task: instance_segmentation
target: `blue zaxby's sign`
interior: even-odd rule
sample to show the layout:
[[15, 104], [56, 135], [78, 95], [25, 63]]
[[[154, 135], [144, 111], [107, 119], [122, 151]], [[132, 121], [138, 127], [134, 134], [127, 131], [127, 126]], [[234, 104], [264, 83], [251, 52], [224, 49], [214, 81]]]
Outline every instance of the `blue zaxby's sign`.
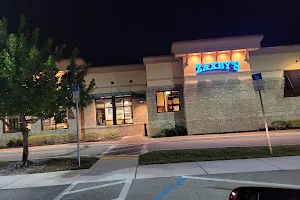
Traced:
[[212, 62], [208, 64], [196, 64], [196, 73], [199, 74], [208, 71], [230, 71], [235, 72], [240, 70], [240, 62], [238, 61], [233, 61], [229, 62]]

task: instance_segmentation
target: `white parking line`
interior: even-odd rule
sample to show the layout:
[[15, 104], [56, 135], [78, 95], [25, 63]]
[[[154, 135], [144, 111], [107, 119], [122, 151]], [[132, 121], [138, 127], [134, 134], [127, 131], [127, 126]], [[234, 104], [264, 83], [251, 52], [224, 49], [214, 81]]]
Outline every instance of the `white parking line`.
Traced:
[[78, 184], [74, 181], [72, 184], [61, 193], [52, 200], [60, 200], [65, 194], [66, 193], [68, 192]]
[[72, 191], [64, 193], [67, 194], [71, 194], [80, 192], [84, 192], [85, 191], [99, 188], [111, 186], [119, 184], [125, 183], [125, 181], [120, 181], [116, 182], [107, 184], [100, 185], [86, 188]]
[[129, 190], [132, 182], [132, 180], [126, 180], [126, 181], [118, 198], [116, 199], [119, 200], [125, 200], [127, 196]]
[[236, 187], [240, 187], [240, 185], [256, 186], [267, 187], [281, 188], [292, 189], [300, 189], [300, 185], [282, 184], [276, 183], [262, 182], [250, 181], [236, 180], [228, 179], [210, 178], [202, 177], [186, 176], [182, 176], [182, 178], [192, 179], [209, 181], [220, 182], [227, 184], [230, 183], [236, 184]]

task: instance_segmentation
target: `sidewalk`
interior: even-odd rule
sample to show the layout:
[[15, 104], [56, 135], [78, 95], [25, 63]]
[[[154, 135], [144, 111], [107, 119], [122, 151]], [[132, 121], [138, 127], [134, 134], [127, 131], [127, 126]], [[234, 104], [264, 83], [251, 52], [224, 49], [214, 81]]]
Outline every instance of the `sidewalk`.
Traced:
[[231, 173], [252, 172], [270, 171], [289, 170], [300, 169], [300, 156], [292, 156], [288, 157], [265, 158], [251, 159], [234, 160], [214, 161], [195, 162], [153, 165], [148, 165], [138, 166], [138, 158], [129, 158], [106, 160], [100, 160], [88, 170], [82, 170], [46, 173], [25, 175], [5, 176], [0, 176], [0, 185], [1, 189], [23, 188], [59, 185], [77, 183], [85, 183], [101, 181], [127, 180], [163, 177], [200, 175], [221, 174]]
[[[80, 144], [82, 147], [87, 146], [91, 146], [95, 145], [96, 146], [100, 144], [107, 145], [116, 145], [139, 144], [144, 144], [162, 142], [173, 142], [182, 141], [205, 140], [231, 139], [238, 138], [259, 138], [266, 137], [266, 133], [264, 131], [260, 132], [253, 132], [231, 133], [217, 134], [195, 135], [181, 136], [171, 137], [151, 138], [143, 136], [124, 136], [121, 140], [113, 141], [89, 142], [83, 142]], [[50, 151], [58, 149], [77, 149], [76, 143], [68, 143], [70, 144], [47, 145], [43, 146], [39, 146], [29, 147], [30, 152]], [[296, 136], [300, 136], [300, 130], [279, 130], [277, 131], [270, 131], [270, 135], [273, 137], [287, 136], [287, 135], [291, 136], [295, 135]], [[22, 152], [22, 148], [4, 148], [0, 150], [0, 154], [7, 154], [19, 152]]]
[[[141, 136], [126, 136], [121, 139], [122, 140], [116, 141], [116, 144], [144, 144], [158, 142], [169, 142], [199, 140], [212, 140], [223, 139], [244, 138], [253, 138], [266, 137], [266, 132], [264, 131], [260, 131], [258, 132], [248, 132], [232, 133], [214, 134], [196, 135], [178, 136], [172, 137], [168, 137], [152, 138]], [[300, 130], [295, 129], [297, 130], [284, 130], [270, 131], [269, 130], [270, 136], [277, 137], [289, 135], [292, 136], [292, 135], [296, 135], [300, 136]]]

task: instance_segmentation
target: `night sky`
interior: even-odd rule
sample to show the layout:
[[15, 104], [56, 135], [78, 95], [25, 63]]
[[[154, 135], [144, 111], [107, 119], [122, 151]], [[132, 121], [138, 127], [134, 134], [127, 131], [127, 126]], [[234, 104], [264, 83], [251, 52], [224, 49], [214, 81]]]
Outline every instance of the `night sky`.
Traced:
[[133, 64], [142, 63], [142, 57], [150, 56], [170, 55], [171, 43], [175, 41], [202, 39], [218, 37], [239, 36], [253, 34], [264, 34], [263, 46], [270, 46], [296, 44], [300, 44], [300, 4], [295, 0], [276, 1], [262, 0], [237, 0], [177, 1], [171, 1], [141, 0], [137, 1], [115, 0], [74, 0], [70, 1], [64, 0], [34, 0], [30, 1], [0, 0], [0, 15], [8, 18], [10, 31], [16, 30], [20, 15], [23, 14], [27, 17], [30, 27], [40, 26], [41, 41], [51, 37], [57, 45], [67, 44], [66, 57], [73, 47], [77, 46], [80, 52], [80, 56], [94, 66], [104, 65]]

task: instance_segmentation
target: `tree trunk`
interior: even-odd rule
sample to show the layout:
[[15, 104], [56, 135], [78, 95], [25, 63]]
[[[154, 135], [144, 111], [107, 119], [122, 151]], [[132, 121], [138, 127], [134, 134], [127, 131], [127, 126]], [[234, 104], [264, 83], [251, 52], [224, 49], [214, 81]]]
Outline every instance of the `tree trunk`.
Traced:
[[29, 129], [28, 131], [26, 119], [24, 115], [20, 115], [21, 125], [21, 129], [23, 137], [23, 151], [22, 162], [21, 166], [23, 167], [27, 167], [28, 165], [28, 158], [29, 154], [28, 143], [28, 135]]

